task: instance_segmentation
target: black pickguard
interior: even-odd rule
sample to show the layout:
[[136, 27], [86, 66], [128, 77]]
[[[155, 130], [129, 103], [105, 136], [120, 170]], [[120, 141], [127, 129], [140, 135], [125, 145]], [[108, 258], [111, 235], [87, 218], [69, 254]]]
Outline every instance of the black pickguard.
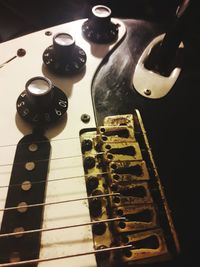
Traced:
[[191, 263], [197, 262], [198, 254], [199, 229], [198, 228], [198, 186], [199, 182], [198, 157], [198, 150], [199, 124], [198, 120], [199, 106], [199, 89], [200, 77], [199, 54], [200, 40], [195, 34], [191, 35], [187, 35], [184, 41], [184, 61], [181, 73], [172, 90], [166, 97], [158, 100], [150, 100], [143, 97], [138, 94], [133, 87], [132, 82], [132, 76], [134, 72], [135, 66], [142, 52], [149, 42], [156, 36], [166, 31], [162, 25], [153, 24], [149, 22], [132, 20], [125, 20], [127, 31], [127, 35], [125, 39], [121, 44], [106, 60], [99, 70], [93, 81], [92, 90], [92, 94], [96, 116], [97, 125], [102, 125], [103, 117], [111, 115], [132, 113], [136, 107], [141, 113], [150, 143], [158, 169], [166, 194], [169, 205], [172, 211], [172, 215], [178, 235], [181, 247], [181, 252], [179, 256], [171, 262], [154, 264], [154, 266], [191, 266]]

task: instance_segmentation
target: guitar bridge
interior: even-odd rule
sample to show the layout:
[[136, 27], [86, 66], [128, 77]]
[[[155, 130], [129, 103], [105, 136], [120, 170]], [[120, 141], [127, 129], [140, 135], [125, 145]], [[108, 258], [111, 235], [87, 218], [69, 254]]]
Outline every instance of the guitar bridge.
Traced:
[[[136, 262], [139, 263], [147, 263], [168, 260], [179, 252], [179, 245], [177, 237], [170, 213], [153, 158], [141, 117], [137, 110], [132, 114], [106, 117], [103, 126], [95, 128], [81, 130], [80, 134], [85, 174], [85, 180], [87, 189], [87, 193], [90, 198], [89, 206], [91, 221], [100, 221], [93, 228], [93, 237], [94, 249], [97, 250], [108, 247], [130, 245], [133, 247], [127, 249], [123, 249], [119, 252], [101, 253], [97, 253], [96, 259], [99, 266], [110, 266], [122, 266], [127, 264], [131, 265]], [[106, 219], [117, 218], [125, 218], [120, 221], [105, 222]], [[103, 196], [108, 193], [107, 197]]]

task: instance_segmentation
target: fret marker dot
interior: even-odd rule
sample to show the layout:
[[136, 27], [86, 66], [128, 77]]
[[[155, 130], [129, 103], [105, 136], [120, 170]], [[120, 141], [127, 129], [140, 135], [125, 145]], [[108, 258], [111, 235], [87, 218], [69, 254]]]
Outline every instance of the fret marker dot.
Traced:
[[28, 147], [28, 148], [30, 152], [34, 152], [38, 150], [38, 145], [34, 143], [32, 145], [31, 143]]
[[30, 190], [32, 186], [31, 182], [27, 180], [28, 181], [24, 181], [21, 186], [21, 189], [24, 191], [29, 191]]
[[20, 232], [24, 232], [24, 228], [22, 227], [18, 227], [14, 228], [13, 232], [16, 233], [15, 237], [18, 238], [22, 237], [23, 235], [23, 233], [17, 234]]
[[26, 170], [30, 171], [34, 170], [35, 166], [35, 163], [33, 162], [27, 162], [25, 165]]
[[28, 207], [27, 203], [25, 202], [20, 202], [17, 207], [18, 212], [23, 213], [25, 213], [27, 211]]

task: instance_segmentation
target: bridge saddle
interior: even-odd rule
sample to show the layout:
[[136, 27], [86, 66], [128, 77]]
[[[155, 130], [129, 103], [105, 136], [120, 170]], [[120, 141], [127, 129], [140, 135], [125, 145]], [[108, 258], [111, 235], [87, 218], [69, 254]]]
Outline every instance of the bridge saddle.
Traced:
[[[98, 254], [97, 261], [100, 266], [104, 266], [105, 262], [109, 262], [109, 266], [113, 266], [117, 262], [123, 266], [123, 264], [136, 262], [146, 263], [169, 259], [179, 251], [179, 246], [176, 234], [170, 213], [153, 158], [141, 117], [137, 109], [132, 116], [131, 114], [116, 116], [109, 116], [104, 119], [104, 125], [96, 128], [81, 130], [80, 134], [87, 191], [88, 196], [93, 197], [89, 204], [91, 221], [100, 221], [99, 224], [95, 224], [93, 228], [93, 240], [95, 249], [99, 249], [117, 245], [132, 245], [131, 249], [124, 250], [116, 255], [116, 252]], [[125, 220], [108, 222], [100, 222], [103, 220], [120, 217]], [[95, 198], [96, 195], [103, 195], [109, 193], [109, 197]]]

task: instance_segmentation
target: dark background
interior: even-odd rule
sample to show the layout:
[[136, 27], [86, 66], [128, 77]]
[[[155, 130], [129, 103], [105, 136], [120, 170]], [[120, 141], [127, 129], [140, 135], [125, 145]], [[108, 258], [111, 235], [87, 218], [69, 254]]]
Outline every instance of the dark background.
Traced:
[[104, 4], [111, 8], [113, 17], [128, 18], [137, 18], [155, 21], [161, 23], [170, 23], [175, 12], [177, 6], [182, 0], [166, 0], [168, 1], [160, 0], [112, 0], [108, 1], [104, 0], [59, 0], [55, 1], [49, 0], [0, 0], [0, 42], [6, 41], [21, 35], [70, 21], [82, 18], [88, 17], [92, 6], [99, 4]]

